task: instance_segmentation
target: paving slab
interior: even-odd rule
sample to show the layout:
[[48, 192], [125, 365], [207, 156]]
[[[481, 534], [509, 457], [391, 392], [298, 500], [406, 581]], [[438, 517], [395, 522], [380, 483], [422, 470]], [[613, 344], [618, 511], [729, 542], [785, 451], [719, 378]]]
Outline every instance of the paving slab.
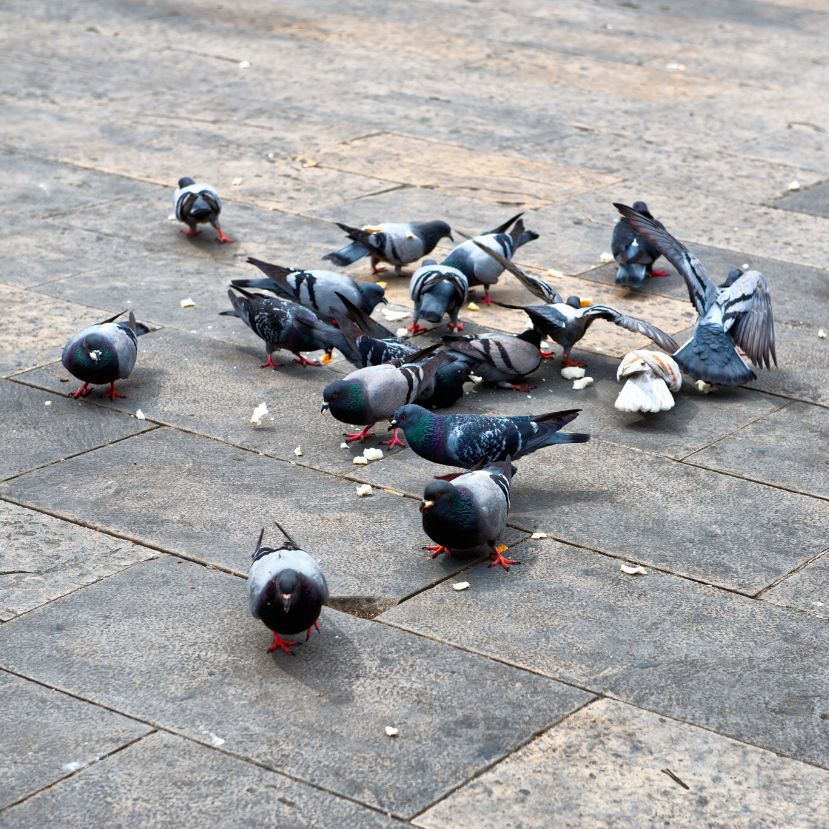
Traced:
[[774, 206], [787, 210], [829, 217], [829, 182], [812, 183], [808, 181], [798, 183], [805, 188], [777, 200]]
[[829, 689], [826, 642], [829, 632], [823, 620], [651, 570], [644, 576], [629, 576], [620, 572], [619, 561], [548, 540], [525, 542], [512, 551], [523, 563], [510, 569], [508, 591], [500, 574], [480, 565], [463, 574], [472, 586], [458, 597], [441, 584], [380, 615], [379, 620], [507, 661], [650, 710], [826, 768], [829, 764]]
[[[222, 749], [397, 815], [409, 817], [590, 699], [583, 691], [369, 621], [326, 610], [321, 618], [321, 630], [293, 656], [266, 653], [269, 632], [248, 614], [243, 580], [166, 556], [95, 585], [0, 628], [0, 664], [209, 745], [223, 739]], [[58, 628], [64, 653], [58, 665], [49, 652]], [[401, 732], [394, 740], [383, 733], [387, 724]], [[290, 715], [278, 717], [280, 707]]]
[[805, 567], [792, 574], [761, 595], [764, 600], [783, 606], [798, 609], [825, 618], [829, 618], [829, 555], [824, 554]]
[[[247, 573], [258, 530], [276, 520], [321, 562], [334, 597], [362, 600], [381, 609], [451, 574], [468, 562], [459, 558], [436, 562], [426, 561], [419, 549], [424, 540], [416, 502], [378, 489], [370, 498], [358, 498], [356, 483], [177, 430], [159, 429], [146, 440], [128, 440], [7, 483], [0, 493], [15, 501], [103, 529], [239, 573]], [[308, 516], [323, 508], [326, 520], [309, 532]], [[97, 486], [78, 488], [77, 480], [94, 479]]]
[[[213, 827], [228, 829], [251, 829], [264, 825], [290, 826], [294, 829], [310, 829], [321, 826], [364, 827], [368, 829], [385, 829], [404, 825], [377, 812], [220, 752], [209, 749], [182, 738], [161, 732], [145, 737], [122, 751], [38, 794], [2, 815], [3, 825], [9, 829], [41, 826], [50, 822], [63, 826], [151, 827], [174, 827], [197, 821]], [[141, 781], [140, 797], [136, 797], [136, 781]]]
[[96, 406], [87, 406], [67, 398], [67, 390], [77, 388], [78, 384], [73, 377], [70, 383], [61, 384], [58, 377], [66, 377], [67, 373], [60, 366], [54, 370], [55, 381], [55, 393], [42, 392], [8, 380], [0, 380], [0, 413], [4, 426], [0, 435], [0, 479], [6, 479], [30, 470], [150, 429], [152, 425], [108, 412]]
[[3, 501], [0, 505], [0, 523], [5, 541], [0, 567], [0, 621], [5, 621], [130, 566], [136, 562], [153, 558], [158, 555], [155, 551]]
[[[0, 703], [4, 712], [3, 749], [0, 761], [0, 811], [30, 793], [54, 783], [67, 775], [149, 732], [151, 727], [0, 670]], [[3, 827], [8, 826], [5, 816], [0, 816]]]
[[689, 461], [711, 469], [728, 472], [752, 479], [829, 499], [829, 460], [819, 448], [829, 434], [829, 409], [802, 403], [792, 403], [784, 408], [750, 424], [711, 446], [690, 456]]
[[[600, 700], [584, 708], [489, 771], [416, 818], [415, 824], [430, 829], [499, 829], [504, 826], [547, 828], [554, 813], [556, 826], [573, 828], [603, 826], [634, 827], [666, 825], [691, 829], [700, 826], [749, 829], [783, 826], [804, 829], [814, 826], [816, 816], [829, 810], [828, 772], [611, 700]], [[672, 780], [664, 770], [672, 771], [686, 786]]]
[[14, 286], [0, 283], [0, 302], [6, 310], [0, 332], [0, 377], [8, 376], [16, 372], [60, 358], [63, 347], [71, 335], [77, 331], [111, 316], [93, 301], [86, 305], [55, 299]]

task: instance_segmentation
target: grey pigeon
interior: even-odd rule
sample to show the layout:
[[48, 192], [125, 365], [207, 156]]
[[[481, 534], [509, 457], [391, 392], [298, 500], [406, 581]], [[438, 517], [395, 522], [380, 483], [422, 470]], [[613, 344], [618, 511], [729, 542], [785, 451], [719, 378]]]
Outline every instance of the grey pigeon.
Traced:
[[481, 246], [492, 256], [519, 279], [526, 288], [550, 304], [539, 306], [520, 306], [496, 302], [501, 307], [524, 311], [530, 318], [535, 329], [544, 336], [549, 337], [563, 347], [563, 366], [582, 366], [581, 362], [571, 358], [570, 354], [573, 347], [586, 333], [592, 323], [598, 319], [607, 320], [627, 330], [646, 336], [666, 351], [673, 352], [678, 347], [673, 338], [654, 325], [644, 320], [627, 315], [607, 305], [590, 305], [582, 308], [578, 297], [570, 297], [565, 301], [548, 285], [540, 280], [527, 274], [496, 252]]
[[454, 248], [441, 264], [458, 269], [466, 276], [470, 287], [480, 285], [484, 287], [483, 303], [491, 304], [490, 289], [497, 281], [504, 269], [497, 262], [478, 247], [477, 242], [497, 250], [507, 259], [511, 259], [517, 249], [523, 245], [538, 238], [538, 234], [525, 229], [521, 212], [497, 228], [466, 241]]
[[348, 356], [352, 354], [351, 349], [342, 332], [320, 320], [311, 310], [289, 300], [250, 293], [239, 287], [228, 289], [228, 295], [234, 311], [219, 312], [223, 315], [238, 317], [266, 343], [267, 360], [261, 367], [279, 368], [271, 356], [275, 350], [285, 349], [293, 353], [301, 365], [320, 366], [318, 362], [309, 360], [301, 355], [301, 351], [326, 350], [326, 357], [330, 359], [331, 350], [336, 347]]
[[431, 323], [439, 323], [445, 314], [450, 318], [449, 326], [450, 330], [463, 330], [464, 324], [458, 321], [458, 315], [461, 307], [466, 300], [468, 289], [468, 281], [465, 275], [457, 269], [446, 265], [439, 265], [432, 260], [426, 260], [420, 268], [413, 274], [410, 285], [410, 295], [414, 302], [413, 323], [407, 328], [413, 334], [421, 333], [427, 329], [418, 326], [418, 320], [423, 319]]
[[136, 362], [138, 345], [137, 337], [150, 331], [145, 325], [137, 323], [131, 310], [127, 322], [115, 322], [121, 313], [102, 323], [91, 326], [73, 335], [66, 344], [62, 353], [62, 363], [66, 370], [83, 382], [83, 386], [69, 395], [75, 399], [87, 396], [91, 391], [91, 385], [110, 384], [110, 388], [100, 396], [113, 399], [125, 397], [115, 390], [115, 380], [129, 378]]
[[[615, 283], [624, 287], [641, 288], [647, 276], [656, 277], [668, 276], [667, 270], [654, 270], [653, 265], [661, 254], [657, 247], [646, 238], [637, 233], [625, 219], [621, 218], [614, 227], [611, 242], [611, 251], [618, 266]], [[645, 202], [637, 201], [633, 203], [632, 209], [662, 226], [651, 214]]]
[[508, 388], [524, 392], [531, 390], [531, 386], [521, 381], [538, 368], [542, 360], [540, 348], [541, 336], [537, 330], [529, 329], [518, 335], [513, 335], [502, 333], [487, 333], [480, 335], [447, 335], [442, 338], [450, 353], [466, 364], [473, 373], [482, 377], [485, 382], [497, 384], [500, 388]]
[[418, 455], [436, 463], [470, 469], [480, 463], [489, 464], [504, 460], [508, 457], [515, 459], [546, 446], [569, 443], [582, 443], [589, 440], [589, 435], [581, 433], [559, 433], [560, 429], [578, 416], [580, 409], [553, 412], [537, 416], [523, 416], [505, 417], [469, 414], [438, 415], [416, 404], [406, 404], [395, 411], [391, 426], [402, 429], [411, 447]]
[[736, 346], [741, 347], [756, 366], [770, 368], [772, 361], [777, 364], [772, 303], [768, 285], [763, 275], [754, 269], [744, 272], [732, 268], [725, 283], [718, 288], [699, 259], [661, 225], [625, 205], [614, 204], [636, 231], [653, 243], [684, 278], [691, 302], [699, 316], [692, 338], [672, 355], [681, 369], [692, 377], [712, 384], [737, 385], [756, 379], [756, 375], [737, 352]]
[[431, 221], [419, 223], [385, 223], [360, 229], [337, 223], [352, 242], [348, 245], [322, 257], [339, 266], [346, 266], [365, 256], [371, 256], [372, 273], [378, 273], [377, 263], [383, 261], [394, 265], [397, 276], [402, 274], [402, 266], [416, 261], [431, 252], [444, 236], [452, 239], [450, 226], [444, 221]]
[[232, 243], [236, 241], [228, 236], [222, 231], [218, 221], [221, 210], [221, 202], [215, 189], [208, 184], [196, 183], [192, 178], [184, 177], [178, 181], [178, 188], [173, 195], [173, 206], [175, 215], [178, 220], [187, 224], [188, 229], [180, 231], [189, 237], [199, 235], [198, 224], [210, 223], [217, 232], [216, 243]]
[[262, 279], [239, 279], [231, 281], [231, 285], [246, 288], [263, 289], [300, 304], [314, 311], [322, 319], [330, 323], [346, 312], [340, 296], [344, 296], [370, 314], [379, 303], [386, 303], [383, 287], [375, 283], [358, 283], [346, 275], [324, 270], [309, 271], [287, 268], [250, 257], [246, 260], [267, 275]]
[[[416, 362], [438, 347], [434, 345], [410, 357], [408, 362], [401, 365], [390, 363], [362, 368], [328, 384], [323, 391], [322, 414], [329, 410], [336, 419], [349, 424], [365, 424], [360, 432], [345, 435], [347, 442], [358, 440], [363, 441], [372, 435], [370, 429], [377, 420], [390, 420], [397, 409], [405, 404], [431, 394], [434, 389], [434, 375], [440, 367], [450, 362], [451, 358], [446, 353], [439, 353], [420, 366]], [[398, 438], [396, 428], [391, 440], [383, 442], [390, 447], [406, 445]]]
[[254, 618], [260, 619], [273, 633], [273, 642], [268, 649], [269, 653], [278, 648], [290, 654], [296, 643], [283, 640], [280, 635], [293, 635], [305, 631], [307, 640], [313, 627], [319, 630], [318, 621], [322, 606], [329, 600], [329, 592], [326, 580], [317, 561], [310, 555], [298, 547], [278, 523], [277, 526], [285, 537], [280, 547], [267, 547], [262, 545], [264, 527], [260, 533], [248, 575], [248, 598], [250, 611]]
[[506, 547], [496, 545], [497, 539], [504, 531], [510, 507], [510, 492], [513, 470], [511, 458], [507, 457], [504, 461], [473, 471], [461, 474], [451, 480], [439, 479], [429, 483], [425, 489], [420, 509], [424, 531], [436, 544], [422, 548], [432, 552], [432, 558], [457, 550], [470, 550], [485, 544], [490, 550], [491, 566], [500, 565], [506, 570], [519, 561], [503, 557]]

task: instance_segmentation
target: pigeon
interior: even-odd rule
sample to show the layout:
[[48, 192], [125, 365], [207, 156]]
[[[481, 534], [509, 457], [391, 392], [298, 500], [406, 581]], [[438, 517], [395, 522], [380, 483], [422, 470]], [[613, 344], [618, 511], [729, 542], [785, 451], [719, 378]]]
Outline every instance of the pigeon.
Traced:
[[573, 347], [586, 333], [591, 324], [597, 319], [607, 320], [627, 330], [644, 335], [666, 351], [673, 352], [679, 347], [672, 337], [654, 325], [644, 320], [626, 315], [608, 305], [588, 305], [584, 308], [579, 297], [570, 297], [565, 301], [548, 285], [539, 279], [529, 276], [516, 266], [491, 249], [480, 246], [518, 278], [527, 289], [549, 303], [542, 306], [521, 306], [495, 302], [501, 307], [524, 311], [529, 317], [534, 327], [541, 335], [549, 337], [563, 347], [563, 366], [584, 366], [582, 362], [572, 359], [570, 355]]
[[419, 223], [392, 223], [364, 227], [360, 229], [337, 223], [351, 241], [349, 245], [323, 256], [323, 260], [328, 260], [339, 266], [347, 266], [365, 256], [371, 256], [372, 273], [378, 273], [377, 262], [384, 261], [394, 265], [396, 274], [402, 275], [402, 266], [414, 262], [431, 252], [442, 238], [447, 237], [452, 240], [451, 229], [445, 221], [430, 221]]
[[453, 249], [441, 264], [460, 270], [467, 278], [469, 286], [483, 285], [484, 289], [484, 304], [491, 304], [490, 289], [498, 280], [504, 268], [478, 248], [478, 242], [497, 250], [507, 259], [511, 259], [517, 249], [523, 245], [538, 238], [538, 234], [525, 229], [522, 218], [523, 214], [519, 213], [497, 228], [462, 243]]
[[756, 375], [736, 350], [739, 346], [756, 366], [770, 368], [772, 361], [777, 364], [772, 303], [768, 285], [763, 275], [755, 270], [732, 269], [723, 285], [717, 287], [700, 260], [660, 224], [625, 205], [614, 204], [636, 232], [653, 243], [683, 277], [689, 292], [690, 301], [699, 315], [692, 338], [672, 354], [679, 367], [693, 378], [710, 384], [737, 385], [756, 379]]
[[273, 633], [273, 642], [268, 649], [269, 654], [278, 648], [292, 655], [292, 649], [297, 643], [283, 640], [280, 635], [293, 635], [306, 631], [306, 642], [313, 628], [319, 630], [318, 621], [322, 606], [329, 600], [329, 590], [324, 576], [317, 561], [306, 552], [300, 549], [280, 525], [275, 524], [286, 538], [278, 548], [262, 546], [265, 529], [261, 531], [248, 575], [248, 601], [252, 616], [262, 621]]
[[412, 334], [422, 333], [427, 329], [418, 326], [418, 319], [424, 319], [431, 323], [439, 323], [446, 313], [450, 319], [449, 326], [450, 330], [463, 330], [464, 324], [458, 321], [459, 310], [467, 298], [468, 286], [467, 277], [458, 269], [445, 265], [439, 265], [433, 260], [426, 260], [423, 264], [412, 276], [410, 287], [410, 295], [414, 302], [413, 324], [407, 328]]
[[509, 456], [514, 460], [543, 447], [558, 444], [587, 442], [590, 436], [582, 433], [559, 433], [559, 430], [578, 416], [580, 409], [561, 411], [534, 416], [503, 417], [471, 414], [437, 415], [417, 404], [408, 404], [396, 409], [391, 425], [402, 430], [415, 453], [428, 460], [441, 464], [469, 469], [479, 463], [489, 464], [504, 460]]
[[[345, 435], [346, 441], [363, 441], [374, 435], [369, 431], [376, 421], [386, 419], [390, 420], [397, 409], [405, 404], [417, 400], [421, 395], [428, 396], [434, 392], [434, 375], [440, 367], [452, 360], [446, 353], [439, 353], [422, 365], [416, 362], [434, 351], [439, 345], [432, 345], [410, 357], [408, 362], [401, 365], [390, 363], [362, 368], [328, 384], [323, 391], [322, 413], [328, 411], [341, 422], [352, 424], [366, 424], [360, 432]], [[394, 429], [393, 437], [388, 441], [382, 442], [390, 447], [405, 446]]]
[[332, 348], [339, 348], [347, 357], [353, 354], [351, 348], [342, 332], [320, 320], [311, 310], [289, 300], [250, 293], [241, 287], [229, 288], [227, 293], [234, 310], [221, 312], [220, 315], [239, 317], [252, 331], [265, 341], [268, 359], [261, 367], [279, 368], [273, 360], [273, 350], [284, 349], [291, 351], [300, 365], [319, 366], [319, 362], [309, 360], [301, 355], [301, 351], [325, 350], [328, 362]]
[[192, 178], [185, 177], [178, 180], [178, 188], [173, 195], [173, 205], [176, 218], [188, 225], [188, 229], [180, 231], [189, 237], [199, 235], [198, 224], [209, 222], [217, 232], [216, 243], [232, 243], [236, 241], [225, 234], [219, 225], [218, 220], [221, 210], [221, 203], [217, 193], [212, 186], [195, 182]]
[[450, 354], [467, 364], [473, 373], [482, 377], [485, 382], [496, 384], [500, 387], [525, 392], [530, 391], [532, 387], [525, 383], [518, 382], [536, 370], [542, 362], [540, 347], [541, 343], [541, 335], [536, 329], [529, 329], [516, 336], [503, 333], [487, 333], [480, 335], [446, 335], [442, 339]]
[[[666, 270], [653, 270], [653, 264], [661, 254], [654, 244], [636, 232], [623, 217], [614, 227], [612, 236], [611, 249], [614, 259], [619, 265], [615, 279], [617, 285], [632, 288], [641, 288], [647, 276], [662, 277], [669, 275]], [[645, 202], [637, 201], [633, 203], [632, 209], [663, 227], [659, 222], [652, 217]]]
[[616, 410], [631, 412], [653, 413], [670, 410], [674, 405], [674, 399], [671, 392], [677, 392], [681, 388], [682, 380], [678, 365], [671, 357], [663, 353], [646, 350], [636, 350], [625, 355], [617, 370], [617, 381], [627, 380], [614, 403]]
[[438, 368], [434, 378], [434, 388], [431, 394], [419, 397], [417, 401], [422, 406], [433, 409], [451, 408], [464, 394], [463, 385], [471, 380], [469, 366], [463, 361], [458, 359], [453, 362]]
[[230, 281], [233, 286], [266, 290], [298, 303], [314, 311], [322, 320], [333, 321], [346, 312], [340, 296], [344, 296], [370, 314], [379, 303], [386, 303], [383, 286], [373, 283], [358, 283], [346, 275], [323, 270], [309, 271], [282, 267], [250, 257], [246, 260], [267, 275], [262, 279], [239, 279]]
[[74, 400], [90, 394], [92, 385], [110, 384], [110, 388], [100, 396], [113, 399], [126, 397], [115, 390], [115, 380], [129, 378], [135, 364], [138, 346], [137, 337], [149, 332], [147, 326], [137, 322], [131, 310], [127, 322], [114, 322], [123, 312], [101, 323], [89, 327], [73, 335], [66, 344], [62, 353], [62, 363], [66, 370], [83, 382], [82, 386], [70, 395]]
[[503, 460], [480, 469], [461, 474], [451, 480], [439, 479], [431, 482], [426, 486], [420, 508], [424, 532], [437, 544], [424, 547], [434, 558], [443, 553], [476, 548], [485, 544], [490, 550], [490, 567], [499, 565], [508, 571], [510, 565], [520, 563], [516, 560], [503, 557], [506, 547], [496, 545], [497, 538], [501, 535], [505, 527], [510, 507], [510, 492], [513, 469], [510, 456]]

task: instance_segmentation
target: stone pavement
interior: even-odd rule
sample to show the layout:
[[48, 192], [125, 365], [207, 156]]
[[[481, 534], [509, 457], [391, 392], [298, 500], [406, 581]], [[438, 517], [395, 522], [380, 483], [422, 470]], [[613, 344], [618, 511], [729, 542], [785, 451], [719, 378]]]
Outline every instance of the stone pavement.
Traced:
[[[4, 205], [0, 263], [0, 684], [0, 827], [391, 827], [819, 827], [829, 825], [829, 342], [817, 334], [829, 325], [829, 104], [826, 94], [829, 13], [822, 0], [518, 3], [461, 0], [408, 3], [120, 0], [6, 1], [0, 8], [0, 172]], [[642, 199], [717, 275], [746, 262], [766, 273], [773, 291], [780, 365], [749, 386], [703, 396], [687, 385], [672, 412], [648, 418], [616, 412], [616, 364], [642, 339], [598, 322], [580, 345], [595, 385], [577, 392], [547, 363], [529, 395], [475, 387], [462, 400], [466, 411], [516, 414], [582, 407], [572, 430], [591, 432], [590, 443], [542, 451], [520, 462], [506, 541], [523, 564], [497, 573], [478, 557], [426, 560], [416, 499], [437, 469], [404, 449], [362, 468], [340, 444], [341, 425], [318, 415], [321, 388], [348, 364], [261, 371], [261, 343], [237, 320], [221, 316], [229, 278], [254, 275], [246, 256], [314, 268], [343, 238], [333, 223], [442, 218], [466, 234], [492, 227], [519, 210], [542, 238], [521, 250], [517, 261], [569, 293], [613, 304], [680, 335], [695, 319], [676, 273], [636, 294], [617, 288], [607, 263], [615, 201]], [[269, 632], [248, 615], [244, 578], [258, 529], [277, 520], [323, 563], [333, 595], [317, 634], [292, 657], [266, 654]], [[126, 307], [150, 326], [122, 401], [70, 400], [59, 351], [71, 333]], [[218, 247], [209, 231], [190, 241], [168, 219], [173, 186], [183, 174], [211, 181], [226, 201], [222, 225], [239, 244]], [[470, 329], [523, 330], [523, 314], [496, 308], [461, 313]], [[530, 299], [510, 276], [493, 293], [508, 303]], [[392, 308], [409, 309], [405, 281], [389, 277]], [[247, 421], [262, 400], [272, 413], [258, 429]], [[626, 560], [646, 567], [646, 577], [621, 573]], [[362, 481], [374, 486], [370, 499], [355, 494]], [[347, 272], [370, 279], [364, 260]]]

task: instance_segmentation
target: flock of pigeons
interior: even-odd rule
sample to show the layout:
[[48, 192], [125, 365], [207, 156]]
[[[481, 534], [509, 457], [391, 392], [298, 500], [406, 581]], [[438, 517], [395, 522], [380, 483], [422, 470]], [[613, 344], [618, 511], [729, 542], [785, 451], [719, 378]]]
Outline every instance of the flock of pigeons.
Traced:
[[[650, 412], [669, 409], [682, 382], [681, 372], [708, 384], [737, 385], [756, 378], [747, 361], [769, 368], [776, 361], [773, 318], [768, 284], [758, 271], [733, 269], [724, 283], [717, 287], [699, 259], [652, 217], [644, 202], [616, 206], [622, 217], [613, 230], [612, 251], [618, 266], [616, 284], [639, 289], [647, 278], [666, 275], [652, 267], [662, 254], [684, 279], [699, 317], [690, 341], [681, 346], [655, 325], [605, 306], [560, 296], [551, 285], [522, 271], [511, 261], [518, 248], [538, 238], [517, 215], [492, 230], [458, 244], [441, 263], [427, 258], [412, 274], [409, 291], [414, 304], [412, 325], [399, 334], [415, 335], [425, 330], [418, 322], [439, 323], [447, 316], [450, 333], [424, 349], [371, 318], [375, 306], [386, 301], [381, 284], [359, 282], [333, 271], [292, 269], [249, 258], [264, 277], [232, 280], [228, 292], [232, 309], [220, 313], [238, 317], [264, 341], [267, 358], [262, 367], [277, 367], [272, 355], [281, 348], [293, 353], [301, 365], [321, 365], [301, 353], [322, 350], [325, 364], [337, 348], [357, 369], [323, 388], [321, 411], [363, 429], [345, 435], [346, 441], [365, 441], [378, 421], [390, 422], [388, 447], [408, 445], [425, 459], [464, 470], [437, 478], [426, 485], [420, 509], [432, 556], [486, 546], [493, 564], [507, 569], [518, 562], [503, 555], [507, 548], [497, 544], [507, 522], [515, 460], [545, 446], [588, 441], [589, 435], [559, 431], [578, 416], [579, 408], [533, 416], [441, 415], [432, 410], [454, 405], [473, 375], [501, 387], [527, 391], [527, 379], [551, 353], [541, 351], [542, 338], [548, 337], [563, 347], [563, 373], [584, 371], [570, 352], [597, 318], [649, 337], [663, 352], [639, 350], [625, 356], [616, 376], [627, 381], [615, 404], [620, 410]], [[285, 539], [276, 547], [263, 546], [260, 533], [248, 579], [250, 611], [274, 632], [270, 649], [290, 652], [294, 643], [281, 638], [306, 631], [306, 640], [330, 594], [319, 565], [279, 527]], [[62, 364], [84, 384], [71, 397], [85, 397], [94, 385], [110, 385], [103, 397], [121, 397], [114, 383], [129, 376], [135, 366], [139, 336], [149, 330], [130, 313], [126, 322], [117, 316], [75, 334], [63, 349]], [[426, 257], [452, 229], [443, 221], [358, 227], [339, 225], [350, 242], [322, 258], [342, 267], [369, 256], [373, 274], [384, 261], [401, 277], [403, 267]], [[525, 311], [532, 326], [519, 335], [500, 333], [464, 334], [459, 314], [471, 286], [483, 286], [485, 303]], [[182, 177], [174, 196], [175, 216], [188, 226], [182, 233], [196, 236], [199, 224], [211, 223], [221, 244], [234, 242], [219, 227], [220, 200], [214, 188]], [[525, 307], [493, 301], [490, 291], [506, 268], [544, 304]]]

